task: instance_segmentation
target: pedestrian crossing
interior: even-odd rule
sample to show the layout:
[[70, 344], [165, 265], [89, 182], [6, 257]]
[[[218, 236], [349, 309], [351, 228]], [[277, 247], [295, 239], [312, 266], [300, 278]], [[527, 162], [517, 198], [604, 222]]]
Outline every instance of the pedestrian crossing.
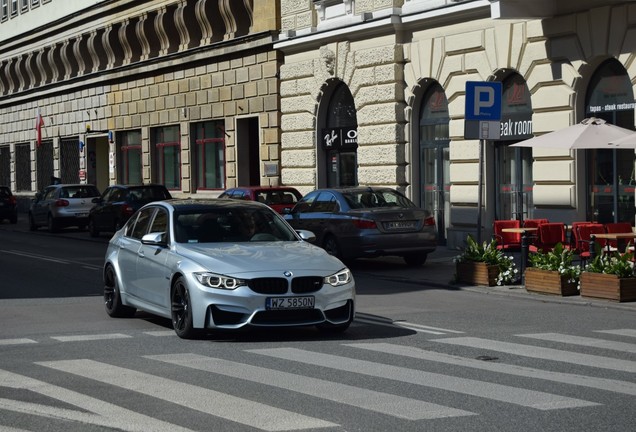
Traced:
[[[132, 363], [116, 357], [35, 360], [31, 365], [38, 373], [20, 373], [0, 367], [0, 430], [30, 430], [14, 424], [3, 424], [3, 412], [7, 412], [128, 431], [195, 431], [176, 419], [160, 418], [140, 409], [150, 400], [172, 413], [178, 407], [208, 418], [210, 426], [222, 421], [223, 426], [209, 430], [305, 431], [309, 430], [342, 431], [352, 429], [346, 418], [378, 416], [389, 424], [411, 425], [403, 430], [427, 430], [428, 422], [458, 421], [488, 415], [488, 407], [494, 406], [496, 411], [525, 410], [544, 413], [542, 418], [552, 421], [550, 415], [568, 417], [571, 410], [606, 408], [608, 398], [618, 398], [633, 407], [636, 395], [635, 329], [604, 329], [581, 335], [551, 332], [519, 334], [501, 340], [467, 336], [461, 332], [421, 325], [426, 330], [446, 335], [429, 334], [425, 344], [414, 346], [392, 340], [336, 341], [332, 344], [292, 343], [242, 348], [240, 357], [224, 358], [222, 349], [194, 344], [179, 352], [142, 354]], [[473, 350], [502, 354], [506, 360], [485, 361], [465, 354]], [[96, 335], [76, 337], [67, 335], [51, 337], [62, 343], [103, 340]], [[100, 398], [86, 390], [94, 386], [111, 389], [118, 397]], [[216, 383], [228, 383], [260, 390], [244, 394]], [[284, 404], [269, 396], [287, 394], [300, 404]], [[130, 334], [112, 333], [104, 339], [130, 340]], [[175, 378], [184, 374], [206, 379], [181, 380]], [[21, 397], [12, 398], [3, 388], [15, 390]], [[152, 337], [169, 335], [162, 331], [147, 334]], [[40, 395], [35, 399], [25, 398], [25, 392]], [[21, 343], [34, 344], [35, 340], [25, 339]]]

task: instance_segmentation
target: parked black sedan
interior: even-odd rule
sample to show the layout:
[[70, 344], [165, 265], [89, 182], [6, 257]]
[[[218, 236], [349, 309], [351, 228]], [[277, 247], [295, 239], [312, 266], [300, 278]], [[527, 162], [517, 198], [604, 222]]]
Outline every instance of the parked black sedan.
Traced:
[[144, 185], [114, 185], [110, 186], [103, 192], [101, 196], [93, 199], [94, 206], [91, 210], [88, 216], [88, 230], [91, 237], [95, 237], [99, 236], [100, 232], [115, 232], [124, 225], [133, 213], [144, 205], [151, 202], [173, 198], [166, 187], [160, 184], [146, 184]]
[[400, 192], [390, 188], [355, 187], [340, 189], [319, 189], [307, 194], [285, 217], [293, 228], [312, 231], [317, 237], [316, 242], [331, 254], [345, 260], [366, 257], [393, 256], [401, 256], [408, 265], [416, 266], [424, 264], [428, 254], [437, 248], [437, 235], [434, 218], [429, 212], [418, 207]]
[[13, 224], [17, 223], [17, 199], [15, 195], [13, 195], [10, 188], [6, 186], [0, 186], [0, 223], [4, 219], [10, 220], [8, 221]]

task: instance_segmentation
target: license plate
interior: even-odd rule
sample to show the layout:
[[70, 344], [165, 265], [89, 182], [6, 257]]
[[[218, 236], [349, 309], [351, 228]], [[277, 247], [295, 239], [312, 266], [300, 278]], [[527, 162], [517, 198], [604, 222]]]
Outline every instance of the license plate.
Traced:
[[309, 309], [314, 308], [315, 302], [315, 296], [304, 296], [302, 297], [270, 297], [266, 299], [266, 309], [270, 310], [287, 309]]
[[416, 225], [415, 221], [394, 221], [390, 222], [385, 222], [384, 227], [385, 225], [385, 228], [390, 230], [405, 229], [414, 229]]

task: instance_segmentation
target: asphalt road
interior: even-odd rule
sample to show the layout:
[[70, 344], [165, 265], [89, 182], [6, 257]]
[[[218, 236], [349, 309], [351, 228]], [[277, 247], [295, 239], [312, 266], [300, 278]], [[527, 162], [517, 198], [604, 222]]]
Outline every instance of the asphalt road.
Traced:
[[168, 321], [141, 313], [130, 319], [110, 319], [102, 309], [100, 267], [107, 239], [90, 240], [87, 233], [31, 233], [0, 225], [0, 430], [41, 431], [308, 431], [595, 431], [631, 431], [636, 423], [636, 328], [633, 309], [580, 302], [565, 302], [525, 295], [517, 287], [498, 290], [467, 289], [443, 282], [443, 275], [428, 283], [425, 276], [449, 265], [432, 261], [419, 270], [420, 278], [404, 277], [411, 269], [390, 260], [359, 262], [352, 266], [358, 287], [356, 320], [345, 334], [328, 338], [312, 328], [211, 333], [196, 342], [177, 339]]

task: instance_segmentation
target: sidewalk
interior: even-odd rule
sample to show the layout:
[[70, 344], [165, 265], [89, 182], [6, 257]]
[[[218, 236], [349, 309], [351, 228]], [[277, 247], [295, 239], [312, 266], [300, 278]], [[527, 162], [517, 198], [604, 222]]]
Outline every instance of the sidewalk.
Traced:
[[[589, 306], [636, 311], [636, 302], [628, 302], [620, 303], [606, 300], [586, 298], [578, 296], [565, 297], [528, 293], [521, 284], [514, 285], [490, 287], [482, 286], [471, 286], [455, 282], [455, 264], [453, 259], [461, 252], [441, 246], [428, 256], [427, 263], [420, 267], [408, 267], [400, 257], [385, 257], [374, 259], [361, 259], [351, 265], [352, 269], [362, 274], [386, 281], [395, 281], [423, 286], [427, 288], [453, 290], [465, 290], [486, 294], [511, 296], [544, 302], [553, 302], [583, 306]], [[75, 228], [64, 229], [54, 234], [49, 234], [44, 227], [37, 232], [46, 235], [107, 244], [111, 234], [104, 234], [97, 238], [91, 238], [87, 231], [80, 231]], [[29, 232], [27, 214], [19, 213], [17, 224], [9, 224], [5, 222], [0, 224], [0, 231], [14, 231]]]

